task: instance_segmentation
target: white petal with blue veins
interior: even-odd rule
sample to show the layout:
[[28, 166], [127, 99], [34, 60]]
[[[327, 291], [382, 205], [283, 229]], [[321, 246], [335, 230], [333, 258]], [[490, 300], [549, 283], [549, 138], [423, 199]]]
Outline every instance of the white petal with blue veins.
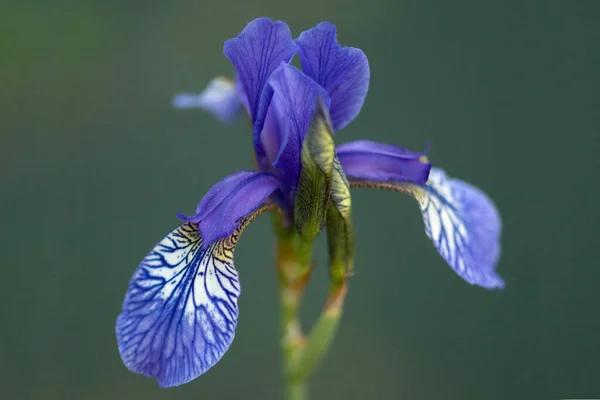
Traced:
[[160, 386], [176, 386], [188, 382], [209, 369], [221, 358], [233, 340], [238, 314], [237, 300], [240, 293], [238, 275], [233, 264], [233, 248], [237, 237], [219, 240], [204, 249], [198, 229], [195, 225], [186, 223], [169, 233], [145, 258], [135, 272], [126, 295], [122, 311], [117, 320], [116, 333], [121, 356], [126, 366], [134, 372], [157, 378]]
[[489, 198], [480, 190], [465, 182], [447, 177], [443, 170], [432, 167], [426, 187], [412, 186], [411, 192], [419, 203], [424, 220], [426, 233], [442, 256], [456, 272], [468, 282], [489, 288], [502, 288], [505, 282], [494, 271], [500, 252], [501, 221], [497, 209]]

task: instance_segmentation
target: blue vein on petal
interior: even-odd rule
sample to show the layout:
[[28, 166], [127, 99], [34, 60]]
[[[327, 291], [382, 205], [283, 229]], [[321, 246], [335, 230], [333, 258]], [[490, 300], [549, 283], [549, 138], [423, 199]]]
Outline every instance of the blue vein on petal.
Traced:
[[[499, 240], [501, 229], [501, 221], [496, 209], [487, 196], [477, 188], [458, 180], [447, 177], [443, 171], [438, 169], [432, 169], [431, 180], [424, 188], [426, 195], [416, 196], [419, 201], [425, 224], [426, 233], [442, 256], [455, 271], [468, 282], [489, 288], [504, 288], [504, 280], [494, 271], [500, 252], [500, 245]], [[437, 232], [432, 229], [432, 214], [437, 218], [439, 226]], [[445, 187], [449, 192], [449, 199], [434, 186]], [[429, 207], [434, 207], [431, 214]], [[459, 190], [457, 185], [463, 185]]]
[[[432, 196], [435, 196], [439, 201], [441, 206], [437, 207], [429, 198], [427, 205], [424, 209], [424, 212], [428, 211], [429, 207], [433, 206], [441, 221], [441, 213], [447, 210], [452, 212], [447, 212], [448, 215], [455, 216], [460, 219], [460, 213], [453, 204], [448, 201], [445, 197], [441, 195], [439, 191], [430, 186], [425, 186], [425, 190]], [[440, 232], [439, 238], [434, 245], [441, 251], [444, 249], [450, 258], [450, 251], [448, 247], [448, 235], [446, 229], [441, 229]], [[468, 247], [463, 234], [461, 234], [459, 226], [452, 216], [450, 220], [452, 224], [452, 231], [456, 233], [453, 236], [457, 243], [459, 238], [462, 245]], [[431, 222], [429, 218], [424, 219], [428, 236], [431, 236]], [[458, 257], [457, 252], [453, 252], [454, 256], [452, 260], [447, 260], [452, 266]]]
[[[234, 249], [227, 247], [226, 241], [220, 240], [212, 244], [205, 250], [200, 249], [202, 241], [195, 226], [190, 224], [183, 224], [164, 238], [143, 261], [134, 275], [120, 316], [117, 322], [117, 334], [121, 355], [126, 366], [135, 372], [157, 378], [160, 386], [175, 386], [188, 382], [212, 367], [223, 355], [233, 340], [238, 314], [237, 301], [240, 291], [238, 277], [232, 262]], [[160, 294], [172, 284], [171, 292], [165, 298], [160, 299]], [[215, 287], [209, 287], [209, 279], [214, 279]], [[177, 255], [177, 260], [168, 260], [169, 255]], [[193, 310], [187, 309], [191, 301]], [[220, 298], [217, 291], [223, 291]], [[197, 287], [200, 278], [201, 288]]]

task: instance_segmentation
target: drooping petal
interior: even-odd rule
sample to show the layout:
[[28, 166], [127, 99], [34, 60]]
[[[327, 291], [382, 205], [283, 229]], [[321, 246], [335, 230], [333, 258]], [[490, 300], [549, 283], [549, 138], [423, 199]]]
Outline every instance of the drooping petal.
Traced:
[[116, 321], [116, 333], [119, 351], [125, 365], [134, 372], [156, 378], [161, 387], [177, 386], [186, 383], [202, 374], [218, 362], [233, 341], [238, 315], [237, 300], [240, 294], [238, 275], [233, 263], [233, 252], [239, 236], [248, 223], [265, 209], [261, 209], [241, 221], [236, 231], [230, 236], [212, 243], [206, 249], [202, 244], [202, 239], [195, 224], [185, 223], [167, 235], [144, 259], [134, 273], [124, 300], [122, 311]]
[[411, 182], [388, 180], [371, 180], [360, 177], [356, 179], [349, 176], [352, 187], [381, 188], [408, 193], [418, 201], [424, 220], [426, 233], [440, 254], [458, 275], [470, 283], [491, 289], [504, 287], [504, 281], [495, 271], [500, 252], [501, 219], [497, 210], [492, 201], [480, 190], [465, 182], [447, 177], [443, 170], [432, 167], [426, 185], [418, 185]]
[[276, 116], [279, 120], [279, 126], [283, 129], [279, 152], [273, 165], [280, 173], [283, 181], [291, 191], [296, 187], [298, 181], [300, 169], [300, 157], [303, 140], [307, 132], [315, 111], [315, 107], [320, 97], [325, 107], [329, 107], [329, 98], [326, 92], [312, 80], [296, 68], [287, 64], [282, 64], [272, 75], [269, 81], [269, 85], [273, 92], [272, 98], [269, 107], [273, 108]]
[[219, 120], [223, 122], [232, 122], [240, 113], [242, 109], [242, 104], [236, 88], [236, 84], [231, 80], [223, 77], [215, 77], [209, 84], [200, 94], [186, 93], [181, 93], [175, 96], [173, 102], [173, 106], [178, 109], [201, 108], [211, 113]]
[[206, 243], [211, 243], [216, 240], [231, 235], [238, 225], [239, 220], [263, 205], [265, 201], [273, 192], [279, 188], [279, 182], [275, 177], [269, 174], [250, 171], [240, 171], [227, 177], [212, 187], [199, 203], [195, 214], [189, 217], [179, 214], [180, 218], [188, 222], [198, 223], [200, 231]]
[[426, 233], [442, 256], [457, 273], [469, 283], [488, 288], [503, 288], [505, 283], [495, 271], [496, 264], [500, 255], [501, 218], [496, 207], [487, 195], [477, 188], [461, 180], [449, 178], [442, 169], [432, 168], [427, 185], [423, 187], [413, 186], [412, 191], [420, 206], [424, 218]]
[[283, 62], [289, 62], [297, 52], [297, 47], [293, 41], [288, 26], [282, 21], [274, 22], [267, 18], [258, 18], [249, 23], [237, 37], [226, 41], [223, 48], [225, 56], [232, 62], [236, 70], [239, 81], [248, 102], [248, 111], [252, 120], [255, 120], [261, 94], [270, 74]]
[[307, 75], [324, 87], [331, 98], [330, 114], [333, 125], [336, 131], [343, 128], [357, 116], [364, 102], [368, 89], [370, 77], [370, 71], [367, 57], [360, 49], [349, 47], [341, 47], [336, 38], [336, 27], [328, 22], [322, 22], [313, 28], [302, 33], [296, 41], [303, 71]]
[[320, 231], [325, 222], [327, 206], [329, 202], [335, 152], [333, 137], [333, 129], [325, 106], [319, 98], [318, 103], [307, 133], [302, 145], [301, 156], [301, 171], [294, 203], [294, 218], [296, 227], [301, 236], [306, 240], [312, 241]]
[[337, 146], [336, 151], [346, 175], [355, 179], [361, 179], [377, 181], [403, 181], [412, 182], [420, 185], [426, 183], [431, 166], [424, 153], [411, 152], [403, 148], [387, 144], [382, 144], [370, 141], [356, 141]]
[[194, 224], [186, 223], [171, 232], [147, 255], [133, 275], [123, 305], [122, 312], [117, 319], [116, 332], [119, 350], [124, 363], [132, 371], [150, 377], [155, 377], [161, 387], [177, 386], [188, 382], [205, 372], [219, 360], [229, 347], [233, 339], [238, 316], [237, 300], [240, 290], [237, 272], [234, 267], [230, 249], [226, 254], [223, 240], [214, 243], [204, 250], [199, 232]]

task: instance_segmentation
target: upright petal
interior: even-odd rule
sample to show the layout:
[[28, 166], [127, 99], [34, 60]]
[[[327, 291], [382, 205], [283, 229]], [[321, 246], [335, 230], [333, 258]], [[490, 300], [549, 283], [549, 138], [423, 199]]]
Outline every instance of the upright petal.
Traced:
[[279, 152], [274, 164], [282, 176], [282, 180], [287, 187], [292, 189], [296, 187], [300, 170], [300, 157], [302, 144], [314, 114], [318, 98], [322, 99], [324, 106], [329, 108], [329, 97], [321, 87], [296, 68], [287, 64], [282, 64], [272, 75], [268, 83], [273, 93], [270, 108], [274, 109], [275, 116], [279, 119], [278, 125], [283, 129]]
[[403, 148], [387, 144], [382, 144], [370, 141], [356, 141], [340, 145], [336, 148], [337, 154], [347, 176], [356, 179], [374, 180], [379, 182], [388, 181], [407, 181], [421, 185], [427, 181], [430, 165], [424, 153], [411, 152]]
[[230, 236], [212, 243], [207, 247], [202, 245], [203, 240], [195, 224], [185, 223], [167, 235], [144, 259], [134, 273], [124, 300], [122, 311], [116, 321], [116, 333], [119, 351], [125, 365], [134, 372], [156, 378], [161, 387], [177, 386], [186, 383], [207, 371], [222, 357], [232, 343], [238, 317], [237, 300], [240, 294], [238, 275], [233, 263], [233, 252], [239, 236], [247, 224], [265, 209], [261, 209], [241, 221], [236, 231]]
[[200, 94], [188, 93], [179, 93], [173, 100], [173, 106], [178, 109], [201, 108], [211, 113], [218, 119], [223, 122], [232, 122], [240, 113], [242, 109], [242, 105], [235, 82], [229, 79], [221, 77], [215, 77], [209, 84]]
[[210, 244], [216, 240], [229, 236], [235, 231], [240, 219], [262, 206], [270, 195], [279, 188], [279, 182], [275, 177], [269, 174], [250, 171], [240, 171], [229, 176], [213, 186], [198, 204], [195, 214], [189, 217], [179, 214], [180, 218], [188, 222], [198, 223], [201, 234], [206, 244]]
[[283, 62], [289, 62], [298, 50], [292, 39], [290, 31], [287, 25], [280, 21], [274, 22], [267, 18], [259, 18], [250, 22], [238, 36], [225, 42], [224, 47], [224, 54], [233, 64], [236, 70], [239, 81], [248, 102], [248, 111], [253, 122], [256, 117], [261, 94], [270, 74]]
[[364, 102], [368, 89], [370, 77], [370, 71], [367, 57], [360, 49], [349, 47], [341, 47], [336, 38], [336, 27], [328, 22], [322, 22], [315, 27], [302, 33], [296, 41], [304, 73], [324, 87], [331, 98], [330, 116], [335, 130], [341, 129], [353, 120], [358, 114]]
[[277, 112], [274, 107], [269, 107], [272, 96], [272, 89], [269, 85], [263, 93], [268, 91], [270, 92], [269, 103], [265, 107], [266, 112], [259, 111], [259, 116], [253, 127], [253, 139], [255, 151], [259, 169], [265, 171], [272, 169], [274, 163], [277, 158], [283, 139], [284, 127], [281, 125], [286, 122], [277, 116]]

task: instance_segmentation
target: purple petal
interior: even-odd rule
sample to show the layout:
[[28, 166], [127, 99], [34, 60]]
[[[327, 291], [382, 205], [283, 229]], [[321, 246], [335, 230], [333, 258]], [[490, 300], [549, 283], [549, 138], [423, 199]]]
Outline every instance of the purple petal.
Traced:
[[173, 101], [173, 106], [178, 109], [201, 108], [211, 113], [218, 119], [223, 122], [232, 122], [240, 113], [242, 109], [241, 102], [236, 85], [233, 81], [222, 77], [218, 77], [213, 79], [201, 94], [185, 93], [178, 94]]
[[202, 244], [202, 239], [195, 225], [186, 223], [169, 233], [144, 259], [134, 273], [124, 300], [121, 314], [117, 317], [116, 332], [119, 351], [124, 364], [132, 371], [157, 379], [161, 387], [177, 386], [188, 382], [202, 374], [218, 362], [233, 341], [238, 315], [237, 301], [240, 291], [238, 276], [233, 264], [231, 242], [222, 239], [206, 249]]
[[182, 220], [198, 224], [205, 245], [209, 245], [216, 240], [231, 235], [238, 226], [238, 221], [261, 206], [265, 201], [279, 186], [278, 180], [270, 174], [247, 171], [241, 171], [227, 177], [212, 187], [199, 203], [195, 215], [188, 217], [178, 214]]
[[256, 117], [261, 94], [270, 74], [283, 62], [289, 62], [298, 50], [292, 39], [290, 31], [287, 25], [280, 21], [274, 22], [267, 18], [259, 18], [250, 22], [238, 36], [225, 42], [224, 47], [224, 54], [234, 64], [240, 84], [247, 99], [249, 115], [253, 122]]
[[468, 282], [487, 288], [503, 288], [505, 283], [495, 271], [496, 264], [500, 255], [500, 238], [502, 227], [500, 216], [492, 201], [479, 189], [463, 181], [447, 177], [443, 170], [432, 167], [427, 185], [423, 187], [414, 187], [413, 192], [420, 205], [425, 224], [426, 233], [442, 256], [455, 271], [459, 275]]
[[427, 180], [431, 164], [427, 161], [424, 153], [411, 152], [401, 147], [369, 141], [357, 141], [341, 145], [336, 148], [337, 154], [345, 173], [349, 178], [369, 180], [378, 182], [395, 181], [412, 182], [422, 186]]
[[[278, 155], [280, 150], [283, 137], [284, 128], [280, 124], [284, 122], [281, 118], [278, 118], [275, 107], [267, 107], [267, 111], [263, 122], [254, 125], [261, 130], [254, 134], [255, 146], [255, 150], [259, 166], [262, 170], [266, 171], [270, 170]], [[272, 89], [269, 86], [269, 89], [272, 93]]]
[[351, 122], [358, 114], [364, 102], [368, 89], [370, 77], [370, 72], [367, 57], [360, 49], [349, 47], [341, 47], [336, 38], [336, 27], [328, 22], [322, 22], [315, 27], [302, 33], [296, 41], [299, 47], [299, 54], [304, 73], [325, 88], [331, 99], [330, 115], [335, 131], [341, 129]]
[[282, 64], [272, 75], [269, 81], [273, 94], [269, 112], [273, 111], [278, 121], [278, 125], [282, 130], [280, 134], [280, 147], [273, 165], [282, 176], [282, 181], [290, 188], [294, 188], [297, 184], [300, 168], [300, 153], [303, 141], [313, 116], [319, 98], [323, 99], [325, 106], [329, 107], [329, 97], [323, 88], [296, 68], [287, 64]]

